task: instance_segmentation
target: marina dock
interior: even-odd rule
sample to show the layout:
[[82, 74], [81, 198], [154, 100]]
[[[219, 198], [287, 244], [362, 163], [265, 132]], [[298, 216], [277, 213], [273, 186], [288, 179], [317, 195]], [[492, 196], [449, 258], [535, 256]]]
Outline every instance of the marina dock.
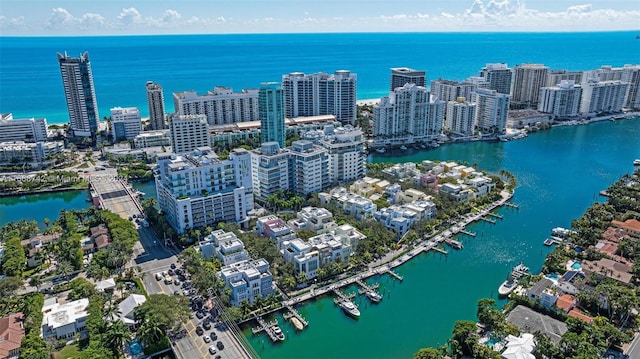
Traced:
[[333, 293], [338, 297], [334, 299], [334, 304], [339, 304], [343, 302], [350, 301], [355, 297], [355, 293], [345, 294], [341, 291], [337, 289], [332, 289]]
[[433, 249], [435, 251], [445, 255], [448, 255], [448, 251], [445, 250], [439, 247], [432, 247], [434, 248], [430, 248]]
[[503, 219], [504, 217], [502, 215], [491, 212], [488, 212], [487, 215], [498, 219]]
[[497, 221], [489, 218], [484, 217], [480, 217], [480, 221], [481, 220], [488, 222], [492, 224], [495, 224], [496, 222]]
[[278, 339], [273, 331], [273, 327], [278, 324], [276, 320], [275, 320], [271, 322], [267, 322], [261, 317], [256, 315], [255, 319], [258, 323], [258, 327], [252, 328], [252, 331], [254, 335], [258, 334], [264, 331], [274, 343], [278, 341]]
[[472, 237], [476, 237], [477, 234], [472, 232], [466, 231], [465, 229], [461, 229], [459, 232]]
[[367, 292], [371, 292], [376, 290], [379, 288], [379, 284], [377, 283], [374, 284], [370, 286], [358, 279], [357, 281], [356, 279], [356, 284], [357, 284], [362, 288], [358, 291], [361, 295], [366, 293]]
[[516, 204], [514, 204], [510, 202], [505, 202], [504, 204], [505, 206], [517, 209], [519, 209], [519, 206]]
[[285, 305], [285, 307], [287, 311], [283, 314], [283, 318], [286, 320], [290, 320], [291, 318], [295, 318], [302, 324], [302, 328], [299, 330], [303, 329], [309, 325], [309, 324], [303, 316], [299, 314], [299, 312], [293, 307], [289, 305]]

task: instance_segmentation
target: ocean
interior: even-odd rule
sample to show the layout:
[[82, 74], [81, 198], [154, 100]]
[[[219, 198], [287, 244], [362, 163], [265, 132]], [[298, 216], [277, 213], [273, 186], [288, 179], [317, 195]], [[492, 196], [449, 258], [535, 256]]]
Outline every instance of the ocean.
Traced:
[[261, 82], [280, 81], [283, 74], [299, 71], [310, 73], [349, 70], [358, 75], [357, 99], [371, 99], [387, 95], [391, 67], [410, 67], [427, 71], [427, 80], [442, 78], [460, 80], [477, 75], [486, 63], [505, 62], [511, 66], [523, 63], [543, 63], [552, 69], [587, 70], [605, 65], [620, 66], [629, 63], [640, 63], [640, 41], [635, 38], [636, 32], [600, 32], [596, 33], [385, 33], [210, 35], [67, 37], [0, 37], [0, 113], [13, 113], [14, 118], [45, 117], [50, 124], [67, 122], [68, 118], [56, 53], [63, 52], [76, 56], [85, 51], [89, 51], [100, 117], [109, 116], [112, 107], [138, 107], [143, 117], [149, 116], [144, 83], [150, 80], [160, 83], [164, 89], [166, 112], [174, 112], [171, 93], [190, 90], [205, 93], [217, 86], [231, 87], [238, 91], [245, 88], [258, 88]]

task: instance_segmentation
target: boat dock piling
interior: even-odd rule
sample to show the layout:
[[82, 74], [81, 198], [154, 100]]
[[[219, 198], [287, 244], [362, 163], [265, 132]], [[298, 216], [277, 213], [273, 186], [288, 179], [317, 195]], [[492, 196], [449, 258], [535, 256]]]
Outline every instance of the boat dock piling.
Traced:
[[345, 294], [337, 289], [332, 289], [333, 293], [339, 298], [335, 298], [334, 301], [335, 304], [340, 304], [340, 303], [349, 301], [353, 298], [355, 297], [355, 293]]
[[502, 219], [503, 219], [503, 216], [502, 215], [490, 212], [488, 212], [487, 215], [495, 218]]
[[283, 314], [283, 319], [288, 320], [293, 317], [297, 318], [302, 324], [303, 328], [309, 325], [309, 324], [304, 317], [302, 317], [296, 309], [289, 305], [285, 305], [285, 308], [289, 311]]
[[495, 220], [488, 218], [484, 217], [480, 217], [481, 220], [488, 222], [492, 224], [495, 224], [496, 222]]
[[476, 233], [467, 231], [465, 229], [461, 229], [459, 232], [472, 237], [476, 237]]
[[394, 272], [393, 270], [389, 269], [388, 271], [389, 275], [390, 275], [396, 279], [400, 281], [403, 281], [403, 277]]
[[258, 323], [258, 327], [254, 328], [252, 328], [252, 331], [254, 335], [264, 331], [274, 343], [278, 341], [278, 339], [273, 331], [272, 327], [278, 324], [276, 320], [267, 323], [262, 317], [258, 316], [254, 317]]
[[431, 248], [431, 249], [436, 251], [442, 254], [447, 255], [448, 255], [448, 251], [445, 250], [441, 248], [435, 246]]
[[516, 204], [514, 204], [510, 202], [506, 202], [503, 204], [509, 207], [516, 208], [514, 209], [519, 209], [519, 206]]
[[359, 279], [354, 282], [363, 288], [359, 289], [358, 293], [362, 295], [362, 294], [366, 294], [368, 292], [372, 292], [379, 288], [379, 283], [376, 283], [370, 286], [365, 283]]

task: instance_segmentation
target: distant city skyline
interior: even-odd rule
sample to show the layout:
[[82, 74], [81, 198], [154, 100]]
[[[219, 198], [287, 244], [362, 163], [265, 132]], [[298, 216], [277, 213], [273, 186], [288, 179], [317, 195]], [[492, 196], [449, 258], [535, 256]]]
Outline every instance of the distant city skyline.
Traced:
[[516, 31], [611, 31], [640, 29], [640, 3], [634, 0], [592, 0], [587, 3], [583, 0], [548, 1], [531, 0], [526, 3], [522, 0], [459, 0], [455, 1], [435, 0], [419, 2], [412, 0], [399, 0], [394, 2], [351, 0], [311, 0], [307, 1], [291, 0], [266, 1], [244, 0], [221, 2], [210, 2], [198, 0], [175, 1], [157, 0], [113, 0], [106, 2], [94, 2], [71, 0], [3, 0], [0, 27], [0, 36], [111, 35], [183, 34], [272, 33], [345, 32], [423, 32], [476, 31], [493, 32]]

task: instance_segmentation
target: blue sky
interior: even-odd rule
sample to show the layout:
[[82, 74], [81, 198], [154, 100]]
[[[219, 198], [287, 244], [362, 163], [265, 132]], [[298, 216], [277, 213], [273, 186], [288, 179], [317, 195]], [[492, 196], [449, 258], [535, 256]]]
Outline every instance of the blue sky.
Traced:
[[2, 0], [0, 4], [0, 36], [169, 34], [210, 33], [214, 34], [237, 33], [357, 32], [452, 31], [573, 31], [640, 30], [640, 0], [421, 0], [183, 0]]

